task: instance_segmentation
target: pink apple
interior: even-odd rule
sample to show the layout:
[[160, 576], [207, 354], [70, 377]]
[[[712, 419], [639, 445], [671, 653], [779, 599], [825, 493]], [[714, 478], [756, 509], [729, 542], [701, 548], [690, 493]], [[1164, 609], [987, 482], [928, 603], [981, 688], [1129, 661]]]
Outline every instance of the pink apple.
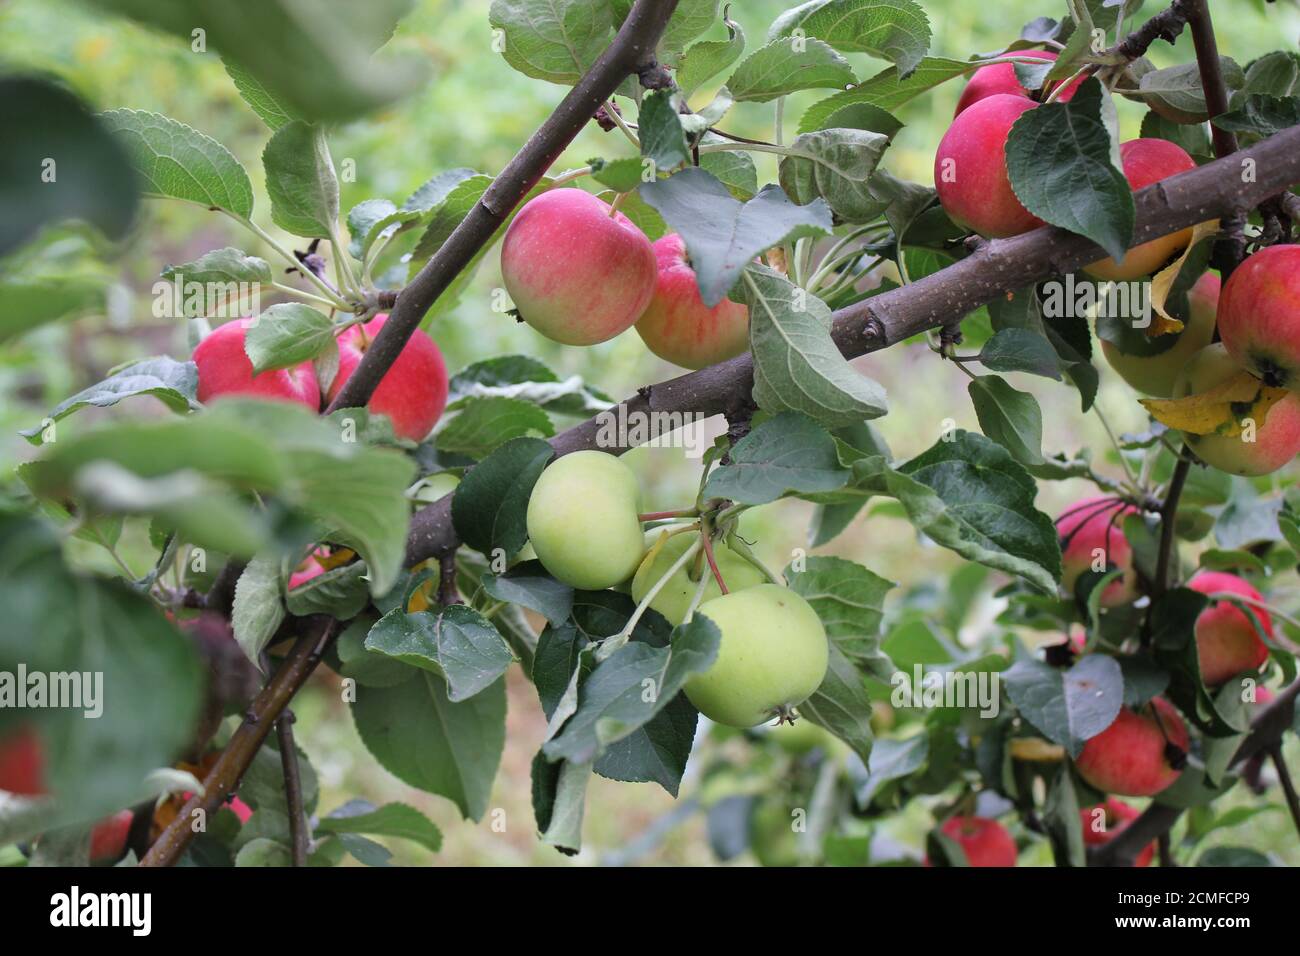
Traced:
[[[1120, 834], [1141, 813], [1138, 809], [1116, 798], [1108, 797], [1104, 803], [1080, 810], [1084, 843], [1088, 846], [1100, 846], [1108, 843]], [[1143, 867], [1150, 865], [1157, 845], [1153, 842], [1140, 851], [1134, 861], [1134, 866]]]
[[[976, 102], [997, 94], [1009, 94], [1031, 99], [1031, 93], [1021, 85], [1016, 76], [1014, 63], [1002, 63], [983, 67], [975, 71], [962, 93], [953, 116], [958, 115]], [[1040, 50], [1020, 50], [1007, 55], [1011, 56], [1039, 58], [1053, 61], [1058, 58], [1055, 52]], [[1069, 101], [1085, 78], [1081, 77], [1071, 82], [1070, 86], [1056, 97], [1057, 102]], [[1059, 84], [1053, 84], [1047, 89], [1048, 93]]]
[[1300, 245], [1276, 245], [1262, 249], [1248, 258], [1232, 274], [1224, 286], [1219, 306], [1219, 328], [1223, 343], [1236, 361], [1268, 384], [1300, 390]]
[[1189, 736], [1185, 724], [1173, 706], [1160, 697], [1138, 711], [1123, 706], [1113, 723], [1101, 733], [1086, 742], [1075, 763], [1080, 775], [1089, 784], [1102, 792], [1130, 796], [1151, 796], [1167, 788], [1179, 777], [1182, 769], [1172, 766], [1167, 748], [1171, 744], [1185, 754], [1188, 750]]
[[298, 402], [318, 413], [320, 406], [320, 392], [312, 364], [308, 362], [286, 369], [269, 370], [255, 375], [244, 346], [246, 332], [254, 320], [246, 318], [226, 323], [210, 333], [196, 347], [192, 357], [197, 367], [199, 379], [197, 398], [204, 403], [223, 395], [250, 395], [266, 398]]
[[518, 213], [505, 234], [501, 251], [501, 270], [504, 283], [522, 319], [547, 338], [567, 345], [591, 345], [611, 339], [632, 326], [647, 308], [655, 290], [657, 270], [655, 252], [648, 238], [625, 216], [591, 194], [573, 187], [547, 191], [528, 202]]
[[37, 733], [31, 726], [23, 725], [4, 738], [0, 738], [0, 791], [26, 796], [39, 796], [45, 794], [44, 773], [45, 763], [43, 747]]
[[95, 825], [91, 832], [89, 860], [93, 863], [113, 863], [120, 859], [125, 852], [128, 838], [134, 815], [131, 810], [122, 810], [106, 818]]
[[1009, 832], [995, 820], [981, 817], [960, 815], [948, 818], [939, 830], [960, 845], [971, 867], [1012, 867], [1016, 865], [1018, 851], [1014, 840]]
[[1091, 497], [1080, 501], [1065, 510], [1057, 520], [1056, 524], [1062, 551], [1062, 588], [1069, 597], [1074, 595], [1076, 582], [1085, 571], [1104, 572], [1118, 567], [1124, 573], [1106, 587], [1101, 600], [1103, 606], [1112, 607], [1134, 601], [1137, 596], [1137, 576], [1133, 564], [1131, 548], [1122, 530], [1125, 517], [1137, 513], [1136, 509], [1113, 498]]
[[1008, 177], [1005, 149], [1009, 132], [1021, 115], [1038, 105], [1024, 96], [1001, 93], [986, 97], [971, 105], [957, 116], [941, 140], [936, 153], [934, 172], [935, 186], [943, 208], [954, 222], [988, 237], [1012, 237], [1042, 225], [1042, 221], [1028, 212], [1013, 191]]
[[[444, 411], [448, 392], [448, 376], [442, 354], [430, 336], [420, 329], [416, 329], [398, 357], [380, 381], [367, 405], [370, 412], [387, 415], [397, 436], [419, 442], [428, 435]], [[331, 402], [359, 364], [365, 351], [388, 319], [388, 314], [379, 314], [369, 322], [352, 326], [339, 336], [339, 370], [328, 392]]]
[[[1210, 604], [1196, 619], [1195, 630], [1201, 676], [1207, 686], [1218, 686], [1237, 675], [1258, 670], [1268, 658], [1268, 648], [1245, 611], [1227, 600], [1221, 599]], [[1203, 571], [1193, 577], [1186, 586], [1200, 593], [1231, 592], [1258, 602], [1264, 597], [1245, 580], [1235, 575], [1223, 572]], [[1258, 607], [1252, 607], [1252, 611], [1266, 635], [1271, 638], [1273, 633], [1270, 614]]]
[[636, 323], [637, 332], [651, 351], [663, 359], [686, 368], [697, 369], [720, 362], [740, 354], [748, 348], [748, 311], [746, 307], [725, 298], [713, 308], [706, 307], [700, 296], [695, 273], [689, 261], [683, 240], [676, 234], [667, 234], [652, 245], [658, 266], [656, 287], [648, 307]]

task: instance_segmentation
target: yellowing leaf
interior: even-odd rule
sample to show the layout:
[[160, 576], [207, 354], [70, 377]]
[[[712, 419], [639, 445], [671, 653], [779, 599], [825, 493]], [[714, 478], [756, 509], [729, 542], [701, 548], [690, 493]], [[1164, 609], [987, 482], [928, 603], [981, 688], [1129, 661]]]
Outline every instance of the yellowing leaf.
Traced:
[[1150, 338], [1182, 331], [1184, 324], [1166, 311], [1165, 305], [1182, 268], [1194, 247], [1202, 240], [1218, 232], [1220, 224], [1218, 219], [1196, 225], [1193, 230], [1191, 240], [1178, 259], [1156, 274], [1151, 281], [1151, 304], [1156, 314], [1146, 331]]
[[1262, 427], [1271, 407], [1289, 393], [1287, 389], [1268, 386], [1244, 369], [1222, 384], [1205, 392], [1179, 399], [1145, 399], [1140, 402], [1156, 420], [1173, 429], [1196, 435], [1216, 434], [1226, 437], [1236, 437], [1242, 433], [1244, 421], [1252, 420], [1257, 428]]

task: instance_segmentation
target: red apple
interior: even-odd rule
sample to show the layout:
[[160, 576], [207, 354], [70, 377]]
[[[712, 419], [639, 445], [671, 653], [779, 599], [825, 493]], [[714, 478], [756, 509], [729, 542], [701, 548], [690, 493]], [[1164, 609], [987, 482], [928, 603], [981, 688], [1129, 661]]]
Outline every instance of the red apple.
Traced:
[[[1158, 138], [1140, 138], [1120, 144], [1120, 153], [1123, 171], [1134, 192], [1177, 174], [1196, 168], [1196, 162], [1177, 144]], [[1085, 267], [1084, 271], [1095, 278], [1112, 281], [1127, 281], [1151, 275], [1184, 250], [1191, 241], [1194, 228], [1188, 228], [1130, 248], [1120, 263], [1109, 257]]]
[[1056, 522], [1062, 553], [1062, 587], [1068, 596], [1074, 596], [1076, 582], [1085, 571], [1104, 572], [1115, 568], [1122, 569], [1123, 574], [1106, 587], [1101, 600], [1103, 606], [1112, 607], [1134, 601], [1137, 596], [1137, 576], [1133, 564], [1131, 548], [1123, 532], [1123, 521], [1129, 515], [1137, 513], [1136, 509], [1114, 498], [1092, 497], [1080, 501], [1063, 512]]
[[1018, 851], [1014, 840], [1008, 831], [996, 820], [974, 816], [959, 816], [950, 817], [939, 830], [961, 846], [971, 867], [1012, 867], [1016, 865]]
[[[368, 411], [389, 417], [397, 436], [419, 442], [427, 436], [440, 417], [445, 407], [448, 393], [448, 376], [442, 354], [430, 336], [420, 329], [416, 329], [397, 358], [380, 381], [367, 405]], [[339, 336], [339, 370], [328, 392], [331, 402], [359, 364], [365, 351], [388, 319], [388, 314], [379, 314], [367, 323], [352, 326]]]
[[0, 791], [26, 796], [39, 796], [45, 794], [44, 775], [44, 754], [40, 740], [33, 727], [23, 726], [8, 736], [0, 740]]
[[688, 258], [684, 242], [678, 234], [668, 234], [652, 244], [658, 267], [656, 286], [650, 304], [636, 323], [636, 330], [649, 349], [659, 357], [685, 368], [697, 369], [720, 362], [740, 354], [748, 348], [748, 311], [746, 307], [725, 298], [713, 308], [706, 307], [700, 296], [696, 276]]
[[1008, 178], [1005, 149], [1009, 132], [1021, 115], [1038, 105], [1022, 95], [995, 94], [975, 102], [956, 117], [940, 142], [935, 158], [934, 177], [939, 199], [945, 211], [954, 222], [988, 237], [1005, 237], [1020, 234], [1042, 225], [1042, 221], [1028, 212], [1014, 193]]
[[206, 402], [223, 395], [248, 395], [302, 403], [317, 413], [320, 408], [320, 392], [312, 364], [308, 362], [286, 369], [269, 370], [255, 375], [244, 347], [246, 331], [254, 320], [246, 318], [227, 323], [214, 330], [199, 343], [191, 356], [197, 367], [199, 381], [197, 395], [200, 402]]
[[1131, 796], [1151, 796], [1164, 790], [1177, 779], [1182, 770], [1170, 764], [1169, 744], [1186, 754], [1190, 738], [1185, 725], [1173, 706], [1161, 698], [1157, 698], [1138, 712], [1124, 706], [1114, 721], [1106, 730], [1086, 742], [1076, 762], [1079, 773], [1086, 782], [1102, 792]]
[[[1195, 630], [1201, 676], [1207, 686], [1219, 686], [1236, 675], [1258, 670], [1268, 658], [1268, 648], [1257, 632], [1250, 618], [1241, 608], [1226, 600], [1219, 600], [1210, 604], [1196, 619]], [[1245, 580], [1235, 575], [1223, 572], [1203, 571], [1193, 577], [1186, 586], [1200, 593], [1229, 592], [1257, 601], [1263, 601], [1263, 596]], [[1271, 638], [1273, 633], [1270, 615], [1261, 608], [1251, 607], [1264, 632]]]
[[543, 193], [525, 204], [508, 228], [500, 250], [503, 281], [522, 319], [547, 338], [567, 345], [590, 345], [609, 340], [632, 326], [647, 308], [656, 287], [656, 256], [649, 240], [630, 220], [593, 195], [576, 188], [562, 188]]
[[[1245, 476], [1261, 476], [1277, 471], [1300, 454], [1300, 394], [1290, 392], [1269, 408], [1263, 422], [1235, 436], [1214, 434], [1200, 435], [1185, 433], [1184, 438], [1187, 444], [1205, 464], [1225, 472]], [[1241, 367], [1228, 351], [1223, 342], [1206, 346], [1191, 358], [1175, 383], [1174, 399], [1210, 391], [1241, 372]]]
[[[1217, 273], [1205, 272], [1188, 292], [1188, 311], [1183, 331], [1151, 340], [1152, 347], [1168, 344], [1163, 351], [1142, 354], [1121, 351], [1121, 347], [1105, 339], [1100, 339], [1101, 349], [1109, 365], [1133, 388], [1150, 396], [1168, 398], [1172, 396], [1176, 380], [1193, 355], [1211, 343], [1213, 338], [1221, 281]], [[1144, 333], [1135, 331], [1135, 335], [1144, 337]]]
[[1300, 389], [1300, 245], [1275, 245], [1263, 249], [1248, 258], [1234, 271], [1224, 287], [1219, 310], [1219, 328], [1223, 343], [1237, 362], [1271, 385]]
[[[1031, 99], [1031, 93], [1021, 85], [1016, 76], [1014, 63], [1000, 63], [977, 69], [965, 87], [958, 102], [954, 115], [958, 115], [976, 102], [997, 94], [1009, 94]], [[1007, 55], [1011, 56], [1039, 58], [1053, 61], [1057, 59], [1056, 52], [1040, 50], [1021, 50]], [[1081, 77], [1071, 82], [1069, 87], [1056, 96], [1056, 102], [1069, 101], [1085, 78]], [[1046, 89], [1048, 93], [1059, 84], [1053, 84]]]
[[[1126, 803], [1112, 797], [1106, 799], [1104, 803], [1080, 810], [1080, 814], [1083, 828], [1083, 837], [1085, 845], [1090, 846], [1104, 845], [1112, 840], [1140, 815], [1140, 810]], [[1134, 866], [1143, 867], [1150, 865], [1157, 845], [1153, 842], [1140, 851], [1134, 861]]]
[[253, 810], [243, 801], [237, 796], [233, 796], [227, 805], [237, 817], [241, 824], [246, 824], [253, 814]]
[[122, 857], [126, 850], [127, 841], [134, 815], [131, 810], [122, 810], [96, 824], [91, 831], [89, 859], [91, 863], [114, 863]]

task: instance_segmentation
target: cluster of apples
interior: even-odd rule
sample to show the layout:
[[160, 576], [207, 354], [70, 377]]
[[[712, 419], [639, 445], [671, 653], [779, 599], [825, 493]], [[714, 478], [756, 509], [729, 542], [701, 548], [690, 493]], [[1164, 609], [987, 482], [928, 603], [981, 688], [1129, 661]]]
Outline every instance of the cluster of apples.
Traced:
[[500, 259], [502, 278], [521, 319], [550, 340], [569, 345], [587, 346], [606, 341], [634, 326], [647, 347], [657, 356], [685, 368], [696, 369], [732, 358], [748, 348], [748, 311], [744, 306], [726, 299], [711, 308], [703, 303], [682, 237], [671, 232], [653, 243], [633, 222], [597, 197], [576, 187], [549, 191], [529, 201], [514, 218], [503, 240]]
[[[206, 336], [192, 352], [199, 379], [197, 398], [203, 403], [224, 395], [246, 395], [299, 403], [317, 412], [336, 396], [354, 372], [370, 344], [389, 318], [381, 313], [368, 322], [351, 326], [338, 336], [339, 368], [329, 388], [322, 393], [312, 362], [255, 374], [245, 350], [245, 338], [255, 319], [247, 318], [226, 323]], [[391, 420], [396, 436], [418, 442], [427, 436], [445, 409], [448, 392], [448, 374], [441, 352], [429, 334], [417, 329], [377, 386], [366, 408]]]
[[[939, 827], [942, 833], [956, 842], [962, 849], [970, 867], [1010, 867], [1016, 865], [1018, 851], [1016, 843], [1010, 832], [997, 820], [985, 817], [958, 814], [949, 818]], [[1116, 838], [1140, 813], [1138, 809], [1127, 803], [1112, 797], [1095, 806], [1081, 809], [1080, 815], [1084, 844], [1090, 847], [1101, 846]], [[1134, 861], [1135, 866], [1144, 867], [1150, 864], [1157, 849], [1154, 841], [1140, 851]]]
[[[1134, 389], [1157, 398], [1184, 398], [1210, 392], [1245, 368], [1268, 385], [1300, 390], [1300, 245], [1278, 245], [1264, 249], [1247, 259], [1220, 288], [1220, 277], [1207, 272], [1189, 292], [1188, 318], [1171, 347], [1153, 354], [1130, 354], [1105, 339], [1100, 345], [1108, 362]], [[1012, 64], [998, 64], [977, 70], [963, 92], [952, 124], [940, 142], [935, 159], [935, 184], [942, 207], [956, 223], [989, 238], [1012, 237], [1044, 224], [1025, 209], [1011, 187], [1004, 150], [1012, 126], [1026, 112], [1040, 105], [1019, 83]], [[1272, 406], [1256, 429], [1243, 435], [1185, 435], [1187, 442], [1206, 464], [1232, 474], [1255, 476], [1269, 474], [1300, 455], [1300, 396], [1293, 392]], [[1134, 192], [1196, 167], [1195, 161], [1179, 146], [1163, 139], [1141, 138], [1120, 144], [1121, 167]], [[1108, 257], [1084, 268], [1084, 272], [1101, 281], [1133, 281], [1153, 275], [1187, 248], [1195, 230], [1187, 229], [1135, 246], [1119, 263]], [[1054, 52], [1027, 50], [1019, 55], [1055, 60]], [[1078, 81], [1055, 95], [1058, 102], [1072, 98]], [[1214, 342], [1216, 323], [1222, 342]]]
[[[558, 580], [582, 590], [627, 589], [638, 602], [645, 600], [673, 626], [683, 623], [707, 568], [692, 567], [690, 560], [668, 576], [699, 532], [673, 534], [663, 541], [664, 528], [643, 531], [639, 508], [640, 493], [636, 477], [623, 460], [602, 451], [579, 451], [557, 459], [542, 473], [531, 494], [525, 520], [532, 548], [547, 571]], [[717, 626], [722, 635], [717, 658], [708, 670], [691, 675], [684, 691], [696, 709], [717, 723], [737, 727], [754, 727], [806, 700], [820, 685], [828, 668], [829, 644], [823, 625], [811, 605], [792, 589], [768, 582], [751, 563], [720, 541], [715, 546], [715, 560], [729, 593], [723, 594], [716, 580], [708, 579], [698, 611]]]

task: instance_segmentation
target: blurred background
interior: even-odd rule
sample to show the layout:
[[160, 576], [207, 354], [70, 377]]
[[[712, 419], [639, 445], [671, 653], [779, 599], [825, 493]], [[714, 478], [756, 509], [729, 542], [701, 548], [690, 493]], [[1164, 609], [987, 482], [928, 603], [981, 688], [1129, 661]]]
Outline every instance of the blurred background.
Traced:
[[[651, 784], [627, 785], [595, 778], [588, 797], [584, 852], [573, 862], [536, 841], [529, 801], [529, 763], [542, 739], [545, 723], [532, 687], [516, 668], [510, 675], [510, 726], [492, 805], [505, 812], [478, 823], [460, 821], [452, 804], [406, 787], [378, 767], [365, 751], [338, 696], [326, 685], [314, 685], [296, 704], [299, 738], [320, 776], [323, 813], [352, 797], [417, 804], [441, 825], [446, 841], [438, 858], [406, 842], [390, 843], [398, 863], [562, 864], [630, 861], [684, 864], [713, 863], [701, 815]], [[342, 182], [342, 210], [371, 197], [401, 201], [430, 176], [459, 166], [497, 173], [566, 92], [515, 73], [491, 49], [487, 0], [420, 0], [391, 43], [426, 55], [436, 75], [422, 91], [381, 114], [331, 132], [335, 162], [355, 170], [355, 180]], [[219, 139], [243, 162], [260, 191], [260, 153], [269, 133], [240, 99], [215, 53], [201, 54], [82, 4], [56, 0], [11, 0], [0, 5], [0, 69], [52, 73], [98, 109], [126, 107], [164, 113]], [[228, 220], [187, 205], [150, 200], [133, 238], [111, 265], [113, 283], [106, 307], [73, 321], [50, 324], [0, 350], [0, 457], [5, 472], [34, 452], [15, 432], [37, 423], [55, 402], [97, 380], [118, 363], [152, 354], [187, 354], [182, 323], [152, 318], [149, 288], [163, 268], [227, 244], [275, 260]], [[490, 307], [500, 277], [493, 251], [454, 310], [429, 327], [453, 370], [497, 354], [524, 353], [543, 359], [563, 377], [577, 373], [617, 398], [681, 372], [649, 354], [633, 331], [589, 350], [557, 346]], [[965, 376], [921, 345], [895, 348], [855, 363], [887, 388], [893, 411], [877, 425], [897, 459], [908, 459], [932, 445], [948, 422], [977, 431]], [[912, 604], [942, 606], [955, 557], [918, 541], [910, 526], [879, 507], [864, 513], [845, 533], [817, 552], [844, 555], [899, 583], [887, 607], [910, 591]], [[1002, 0], [996, 4], [925, 0], [934, 33], [931, 53], [961, 58], [1002, 49], [1034, 17], [1064, 15], [1059, 0]], [[1274, 49], [1297, 47], [1300, 13], [1292, 3], [1220, 2], [1213, 5], [1221, 51], [1243, 63]], [[1033, 391], [1044, 409], [1044, 452], [1091, 450], [1099, 471], [1115, 476], [1119, 469], [1097, 414], [1081, 415], [1077, 392], [1040, 378], [1017, 376], [1016, 387]], [[885, 158], [885, 168], [907, 180], [932, 183], [933, 150], [951, 117], [961, 84], [954, 81], [898, 110], [906, 125]], [[641, 449], [628, 457], [642, 479], [647, 510], [681, 507], [693, 497], [699, 466], [676, 449]], [[783, 567], [807, 541], [808, 506], [791, 502], [747, 514], [746, 534], [772, 566]], [[1141, 432], [1148, 422], [1134, 395], [1097, 357], [1103, 381], [1098, 404], [1117, 432]], [[1271, 850], [1298, 865], [1300, 854], [1284, 814], [1264, 814], [1233, 834], [1234, 842]], [[589, 158], [630, 155], [627, 141], [590, 124], [554, 169], [584, 165]], [[776, 0], [747, 0], [732, 7], [754, 50], [761, 44], [769, 22], [789, 4]], [[772, 105], [739, 104], [722, 125], [743, 136], [772, 137]], [[964, 624], [963, 640], [986, 639], [997, 610], [991, 581]], [[1050, 514], [1093, 489], [1070, 482], [1044, 485], [1038, 505]], [[128, 527], [120, 552], [129, 566], [141, 571], [152, 553], [143, 527]], [[899, 817], [893, 836], [917, 852], [931, 818], [921, 811]], [[780, 769], [780, 757], [733, 739], [704, 746], [737, 750], [737, 759]], [[153, 414], [148, 399], [71, 419], [59, 427], [81, 429], [100, 416]], [[1159, 67], [1193, 59], [1189, 34], [1174, 49], [1157, 42], [1150, 55]], [[827, 93], [812, 90], [789, 97], [785, 110], [788, 137], [805, 107]], [[1143, 109], [1119, 99], [1124, 139], [1137, 136]], [[86, 546], [84, 566], [114, 573], [111, 557]], [[761, 183], [775, 181], [775, 157], [755, 153]], [[850, 54], [859, 78], [869, 77], [886, 64]], [[698, 790], [698, 753], [683, 785], [684, 797]], [[257, 220], [272, 232], [264, 192], [259, 192]], [[1292, 608], [1294, 596], [1274, 594], [1275, 604]], [[636, 842], [654, 824], [667, 832]], [[704, 89], [693, 104], [707, 103], [714, 89]], [[672, 828], [655, 822], [676, 811]], [[726, 36], [719, 25], [708, 36]]]

